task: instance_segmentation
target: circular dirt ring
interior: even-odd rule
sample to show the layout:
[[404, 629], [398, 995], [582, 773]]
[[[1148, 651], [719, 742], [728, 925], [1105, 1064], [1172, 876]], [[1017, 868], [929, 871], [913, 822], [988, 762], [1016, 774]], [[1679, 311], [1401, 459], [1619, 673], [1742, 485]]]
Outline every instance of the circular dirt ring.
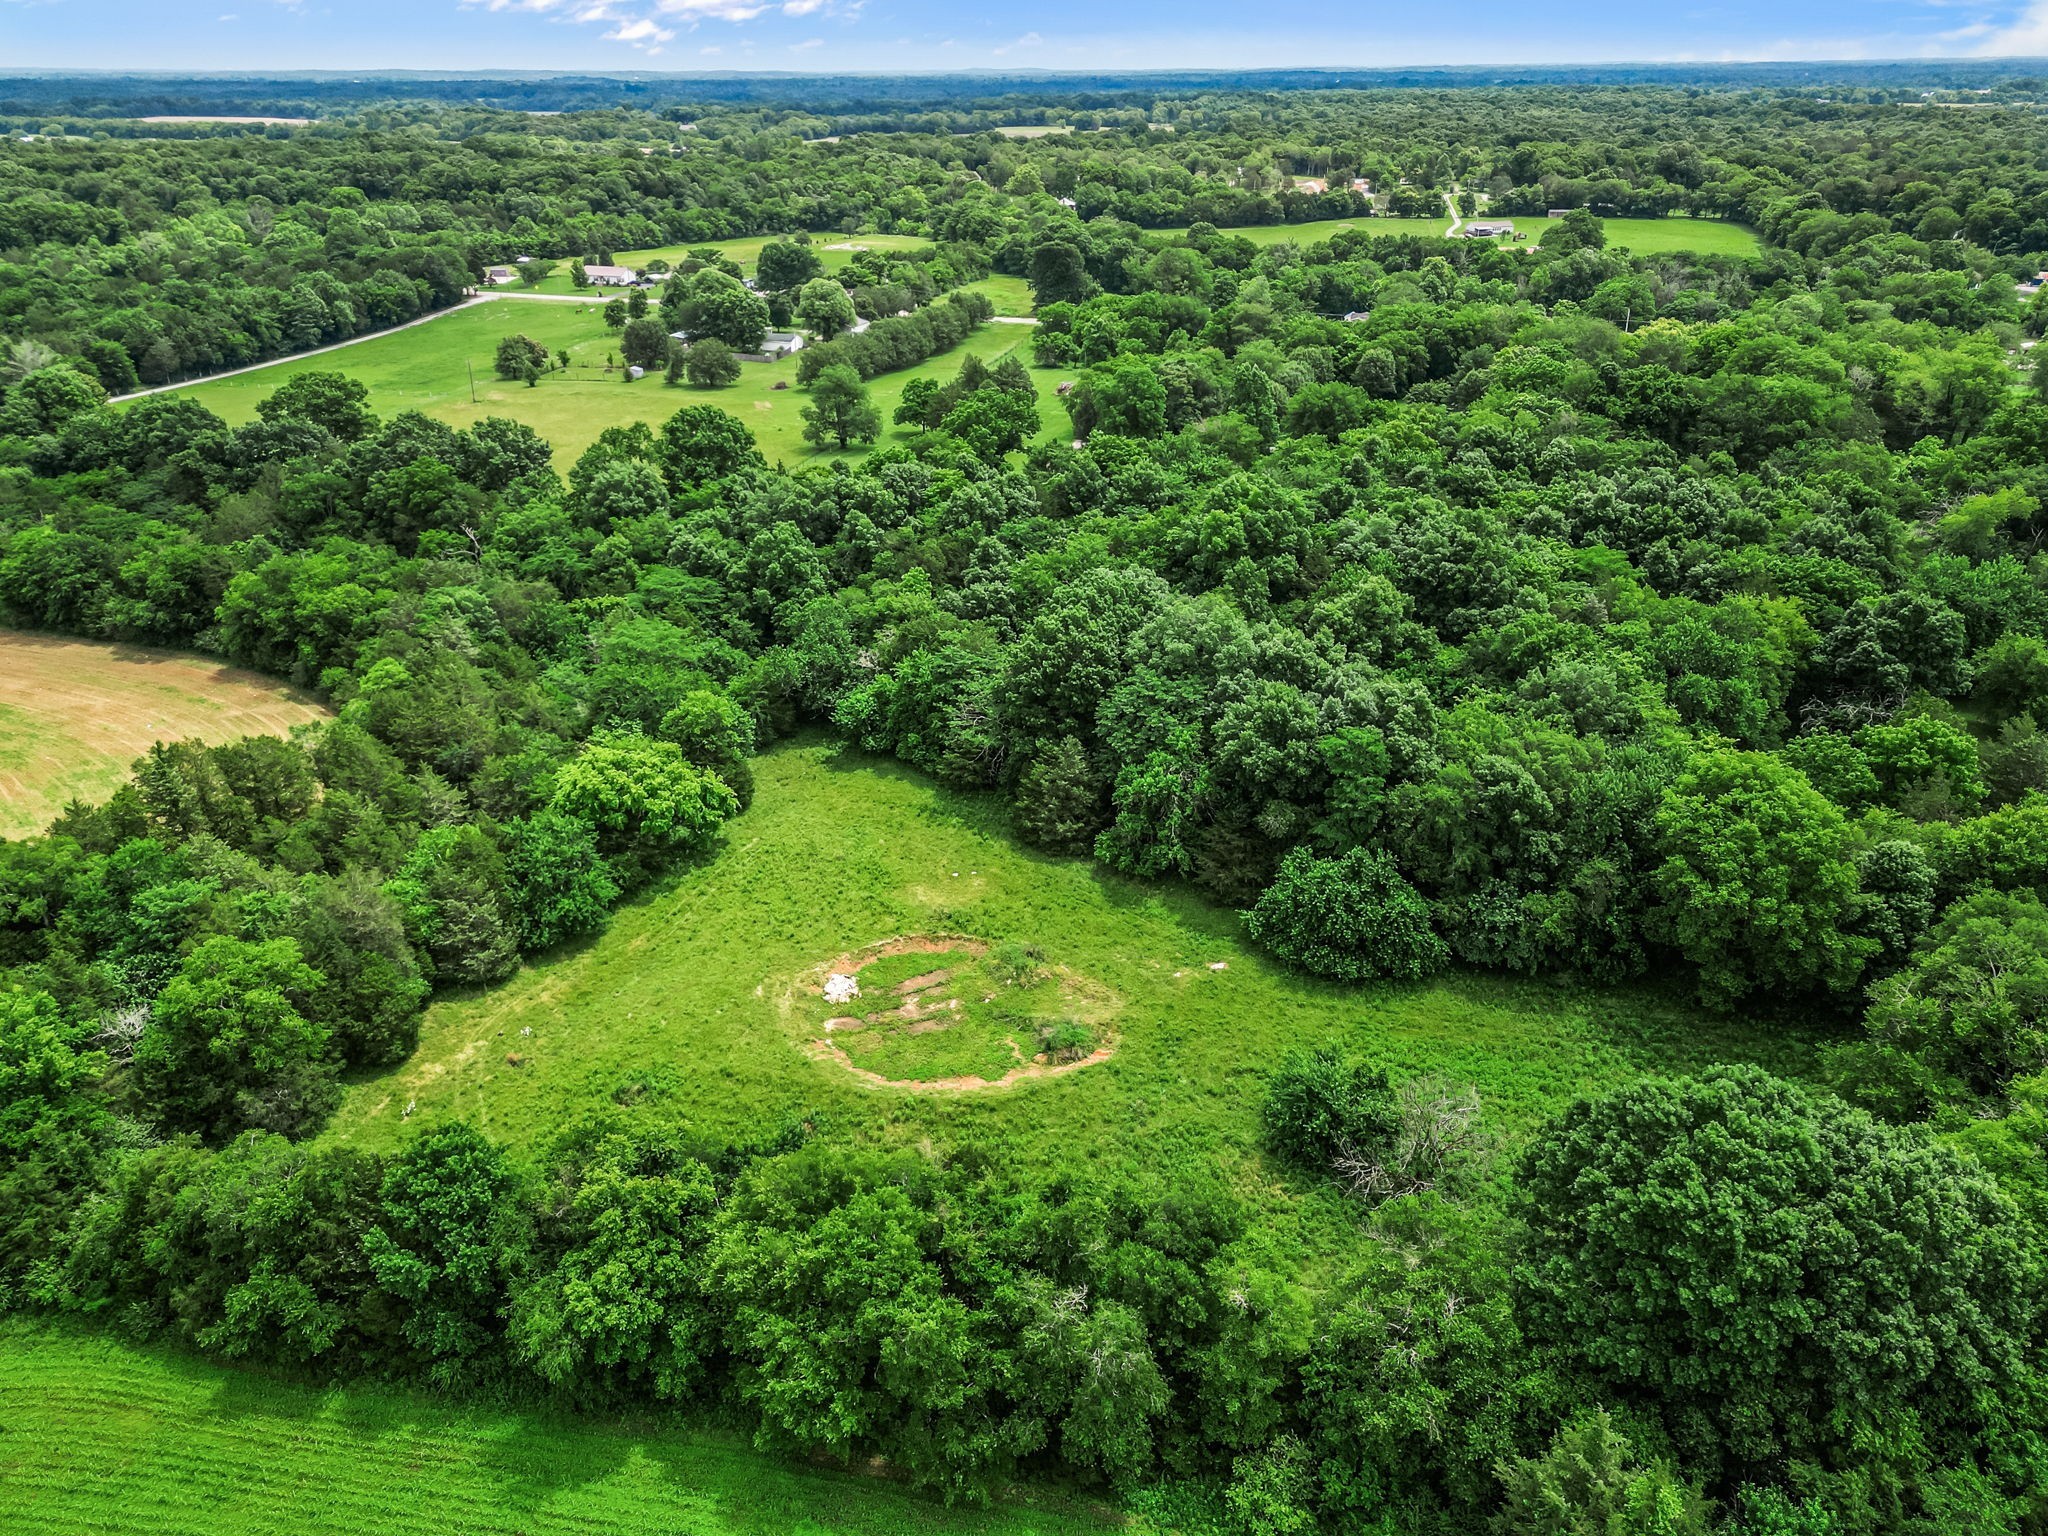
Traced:
[[866, 1086], [921, 1092], [972, 1092], [1006, 1088], [1023, 1081], [1065, 1075], [1111, 1059], [1118, 1045], [1110, 1025], [1121, 1005], [1111, 990], [1023, 945], [994, 943], [968, 934], [928, 933], [893, 937], [843, 954], [792, 979], [783, 992], [782, 1011], [810, 1055], [836, 1065]]

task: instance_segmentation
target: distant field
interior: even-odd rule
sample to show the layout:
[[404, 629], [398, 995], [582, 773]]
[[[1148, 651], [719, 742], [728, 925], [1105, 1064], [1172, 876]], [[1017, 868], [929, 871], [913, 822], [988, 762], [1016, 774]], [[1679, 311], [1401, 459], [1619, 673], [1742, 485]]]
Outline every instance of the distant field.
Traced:
[[[1725, 221], [1674, 217], [1665, 219], [1606, 219], [1604, 223], [1608, 244], [1642, 254], [1689, 252], [1746, 256], [1757, 254], [1758, 244], [1754, 230]], [[1451, 222], [1446, 218], [1427, 220], [1383, 218], [1325, 220], [1301, 223], [1225, 228], [1224, 233], [1242, 236], [1264, 246], [1286, 242], [1308, 245], [1344, 230], [1359, 229], [1371, 234], [1443, 236]], [[1542, 232], [1554, 221], [1541, 217], [1514, 217], [1517, 230], [1528, 234], [1527, 246], [1539, 243]]]
[[[817, 741], [756, 758], [757, 796], [720, 853], [620, 911], [606, 936], [526, 966], [500, 988], [436, 1000], [409, 1061], [352, 1084], [325, 1137], [380, 1150], [459, 1117], [513, 1146], [536, 1147], [587, 1113], [616, 1106], [720, 1140], [750, 1138], [802, 1116], [829, 1126], [833, 1136], [907, 1145], [995, 1146], [1016, 1166], [1213, 1170], [1261, 1212], [1275, 1261], [1317, 1262], [1357, 1243], [1357, 1225], [1328, 1188], [1285, 1181], [1260, 1153], [1259, 1111], [1267, 1072], [1290, 1048], [1331, 1042], [1369, 1053], [1400, 1077], [1438, 1070], [1481, 1089], [1488, 1125], [1514, 1142], [1573, 1098], [1653, 1070], [1683, 1072], [1719, 1060], [1758, 1060], [1793, 1074], [1807, 1043], [1796, 1029], [1714, 1018], [1652, 989], [1571, 988], [1455, 974], [1426, 985], [1338, 986], [1283, 970], [1246, 942], [1237, 916], [1177, 887], [1122, 881], [1084, 860], [1051, 858], [1016, 844], [995, 798], [949, 791], [897, 764]], [[988, 1070], [942, 1059], [948, 1036], [873, 1042], [894, 1064], [821, 1048], [821, 969], [868, 946], [941, 933], [1032, 945], [1086, 991], [1064, 1006], [1116, 1047], [1096, 1065], [997, 1088], [876, 1087], [848, 1065], [894, 1080]]]
[[[861, 455], [820, 454], [803, 441], [800, 413], [809, 396], [795, 385], [796, 360], [744, 364], [741, 383], [720, 391], [668, 386], [658, 375], [630, 383], [604, 366], [616, 353], [618, 337], [603, 324], [600, 307], [507, 298], [456, 311], [425, 325], [370, 339], [342, 350], [186, 388], [190, 395], [234, 425], [253, 419], [256, 404], [298, 372], [343, 370], [370, 388], [372, 408], [386, 416], [411, 408], [459, 427], [488, 414], [523, 421], [549, 441], [564, 469], [607, 427], [639, 420], [659, 423], [686, 405], [716, 404], [745, 420], [769, 460], [789, 462]], [[879, 377], [869, 386], [886, 424], [913, 376], [951, 377], [970, 351], [990, 361], [1015, 348], [1029, 362], [1029, 327], [989, 324], [956, 349], [918, 367]], [[490, 366], [498, 340], [514, 332], [528, 334], [551, 349], [568, 348], [572, 368], [543, 376], [534, 388], [498, 381]], [[1054, 436], [1069, 430], [1064, 412], [1056, 407], [1057, 371], [1035, 370], [1046, 424]], [[902, 441], [909, 430], [889, 427], [883, 441]]]
[[257, 734], [277, 735], [326, 713], [314, 700], [269, 678], [191, 654], [127, 645], [103, 644], [0, 630], [0, 837], [15, 838], [39, 832], [73, 799], [97, 803], [127, 780], [132, 762], [156, 742], [194, 737], [217, 743]]
[[900, 1536], [1149, 1536], [1151, 1528], [1081, 1508], [944, 1509], [882, 1481], [783, 1463], [751, 1452], [737, 1439], [658, 1420], [622, 1421], [455, 1407], [426, 1396], [369, 1387], [324, 1390], [283, 1382], [177, 1352], [36, 1325], [19, 1318], [0, 1321], [0, 1530], [11, 1536], [385, 1536]]
[[[763, 244], [792, 237], [784, 234], [760, 234], [730, 239], [615, 252], [618, 264], [639, 268], [658, 258], [673, 266], [687, 257], [690, 251], [707, 246], [721, 252], [740, 265], [745, 275], [753, 275]], [[850, 234], [812, 231], [809, 237], [828, 273], [846, 267], [861, 249], [881, 251], [914, 249], [931, 243], [927, 237], [901, 234]], [[557, 269], [536, 288], [541, 293], [572, 294], [577, 292], [569, 278], [569, 258], [557, 258]]]

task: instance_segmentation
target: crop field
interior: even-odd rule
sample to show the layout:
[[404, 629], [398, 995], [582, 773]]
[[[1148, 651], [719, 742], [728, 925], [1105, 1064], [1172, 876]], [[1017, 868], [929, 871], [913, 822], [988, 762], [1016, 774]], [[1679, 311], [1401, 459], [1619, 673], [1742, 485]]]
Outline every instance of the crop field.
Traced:
[[[758, 796], [721, 851], [620, 912], [603, 938], [540, 959], [491, 992], [449, 995], [431, 1007], [411, 1060], [353, 1084], [326, 1135], [350, 1144], [389, 1149], [422, 1128], [461, 1117], [511, 1145], [535, 1149], [579, 1117], [606, 1108], [674, 1123], [716, 1140], [745, 1140], [802, 1117], [842, 1134], [899, 1144], [1000, 1143], [1009, 1159], [1214, 1169], [1269, 1215], [1279, 1241], [1309, 1257], [1357, 1227], [1329, 1188], [1291, 1187], [1259, 1154], [1257, 1117], [1266, 1072], [1289, 1048], [1332, 1042], [1374, 1055], [1401, 1076], [1438, 1071], [1480, 1087], [1490, 1125], [1513, 1138], [1578, 1094], [1645, 1073], [1744, 1058], [1796, 1073], [1803, 1040], [1793, 1031], [1715, 1019], [1666, 994], [1452, 976], [1427, 985], [1355, 987], [1311, 981], [1269, 962], [1245, 942], [1237, 917], [1181, 889], [1125, 882], [1082, 860], [1043, 856], [1014, 843], [995, 799], [947, 790], [900, 765], [813, 740], [757, 758]], [[1026, 1077], [1001, 1086], [876, 1083], [818, 1045], [825, 1009], [815, 988], [845, 956], [922, 934], [1033, 948], [1042, 966], [1079, 979], [1084, 1002], [1047, 1000], [1034, 1011], [1072, 1016], [1114, 1038], [1114, 1052], [1082, 1070]], [[966, 1072], [941, 1032], [895, 1041], [886, 1078]], [[882, 992], [909, 978], [882, 971]], [[929, 956], [895, 965], [938, 969]]]
[[[800, 413], [808, 395], [796, 385], [796, 359], [744, 364], [740, 383], [721, 390], [673, 387], [654, 376], [630, 383], [608, 363], [616, 358], [618, 336], [604, 325], [600, 306], [506, 298], [464, 308], [425, 324], [371, 339], [342, 350], [187, 387], [192, 396], [235, 426], [254, 418], [257, 403], [298, 372], [343, 371], [369, 387], [371, 407], [384, 417], [409, 408], [461, 427], [483, 416], [509, 417], [531, 426], [554, 447], [558, 464], [566, 469], [606, 427], [640, 421], [658, 423], [687, 405], [716, 404], [745, 420], [767, 458], [788, 463], [859, 456], [867, 450], [819, 453], [803, 440]], [[1029, 326], [991, 323], [960, 346], [915, 368], [879, 376], [869, 389], [887, 424], [910, 378], [951, 378], [970, 351], [990, 362], [1017, 347], [1028, 362]], [[571, 367], [545, 375], [532, 387], [496, 379], [491, 363], [498, 340], [515, 332], [529, 335], [552, 350], [569, 350]], [[1049, 435], [1064, 435], [1068, 421], [1057, 403], [1058, 370], [1033, 370]], [[912, 430], [890, 426], [881, 441], [903, 441]]]
[[104, 799], [128, 779], [132, 762], [155, 742], [194, 737], [217, 743], [257, 734], [285, 735], [292, 726], [325, 715], [314, 700], [267, 677], [186, 653], [135, 646], [97, 643], [0, 630], [0, 838], [22, 837], [40, 831], [74, 798], [90, 803]]
[[755, 1455], [736, 1439], [667, 1421], [625, 1421], [455, 1407], [437, 1399], [363, 1386], [323, 1390], [104, 1336], [46, 1328], [17, 1317], [0, 1323], [0, 1530], [16, 1536], [362, 1536], [888, 1536], [1090, 1536], [1113, 1529], [1142, 1536], [1151, 1528], [1097, 1515], [1088, 1507], [948, 1510], [876, 1480], [796, 1466]]

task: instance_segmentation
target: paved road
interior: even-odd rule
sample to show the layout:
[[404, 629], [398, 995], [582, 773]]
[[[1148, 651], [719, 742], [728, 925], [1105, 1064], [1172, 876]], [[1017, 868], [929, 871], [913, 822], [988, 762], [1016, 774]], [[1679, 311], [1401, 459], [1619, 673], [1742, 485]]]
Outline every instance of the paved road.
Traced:
[[1465, 220], [1456, 205], [1454, 192], [1444, 194], [1445, 207], [1451, 216], [1451, 222], [1443, 238], [1455, 236]]

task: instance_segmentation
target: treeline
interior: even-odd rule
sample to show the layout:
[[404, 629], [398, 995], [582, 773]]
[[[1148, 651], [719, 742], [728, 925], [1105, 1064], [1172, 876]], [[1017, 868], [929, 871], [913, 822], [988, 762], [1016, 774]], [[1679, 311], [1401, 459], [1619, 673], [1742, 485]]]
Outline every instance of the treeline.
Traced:
[[[1679, 210], [1751, 223], [1771, 241], [1823, 261], [1881, 234], [1981, 246], [2016, 276], [2048, 263], [2048, 188], [2038, 116], [1999, 110], [1959, 113], [1797, 97], [1698, 98], [1671, 91], [1526, 90], [1485, 94], [1328, 91], [1257, 99], [1224, 93], [1161, 97], [1111, 130], [1016, 140], [952, 130], [856, 134], [835, 144], [806, 142], [827, 120], [760, 108], [709, 113], [686, 133], [671, 120], [623, 108], [540, 122], [524, 113], [400, 104], [283, 138], [237, 134], [142, 141], [48, 139], [11, 146], [0, 178], [0, 336], [87, 360], [110, 391], [155, 385], [357, 335], [449, 304], [493, 262], [700, 243], [745, 234], [868, 227], [948, 242], [943, 259], [963, 280], [986, 263], [1023, 275], [1042, 245], [1144, 250], [1136, 231], [1369, 217], [1380, 208], [1433, 217], [1453, 183], [1509, 214], [1572, 206], [1649, 216]], [[1144, 275], [1104, 269], [1095, 278], [1113, 292], [1143, 291]], [[1325, 192], [1295, 190], [1307, 175], [1327, 181]]]
[[864, 330], [805, 347], [798, 355], [798, 383], [809, 384], [826, 368], [838, 364], [851, 366], [862, 379], [871, 379], [883, 373], [909, 368], [958, 346], [994, 314], [993, 302], [982, 292], [951, 293], [938, 302], [907, 314], [892, 314], [876, 320]]

